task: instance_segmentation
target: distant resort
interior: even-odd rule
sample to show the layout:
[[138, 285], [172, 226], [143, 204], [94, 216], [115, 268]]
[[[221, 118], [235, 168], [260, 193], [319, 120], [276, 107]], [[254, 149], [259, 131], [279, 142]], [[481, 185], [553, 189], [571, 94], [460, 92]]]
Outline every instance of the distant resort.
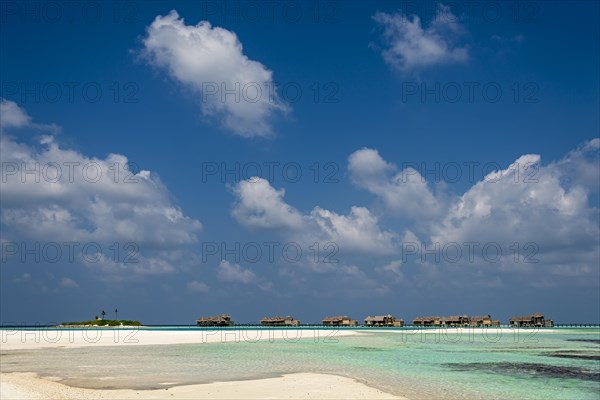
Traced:
[[[412, 327], [501, 327], [501, 321], [493, 319], [490, 314], [482, 316], [469, 316], [465, 315], [453, 316], [435, 316], [417, 317], [412, 322]], [[364, 317], [364, 323], [359, 325], [358, 320], [345, 316], [327, 316], [322, 319], [321, 325], [329, 327], [405, 327], [404, 319], [398, 319], [390, 314], [385, 315], [370, 316]], [[507, 325], [511, 327], [517, 327], [538, 328], [542, 327], [549, 328], [554, 326], [554, 320], [546, 319], [540, 312], [525, 316], [514, 316], [509, 320]], [[196, 320], [197, 326], [224, 327], [236, 325], [229, 314], [221, 314], [215, 316], [201, 317]], [[263, 317], [259, 322], [259, 326], [297, 327], [301, 325], [300, 321], [289, 316], [283, 316]]]
[[[525, 328], [549, 328], [554, 327], [554, 320], [544, 318], [544, 314], [537, 312], [533, 314], [522, 316], [513, 316], [506, 325], [502, 325], [500, 320], [494, 319], [490, 315], [476, 316], [461, 315], [453, 316], [419, 316], [413, 319], [412, 325], [406, 325], [413, 328], [424, 327], [457, 327], [499, 327], [503, 326]], [[384, 315], [365, 316], [362, 324], [357, 320], [346, 315], [326, 316], [321, 320], [321, 324], [309, 323], [302, 326], [347, 327], [405, 327], [405, 321], [390, 314]], [[229, 314], [220, 314], [213, 316], [201, 317], [196, 320], [196, 326], [207, 327], [252, 326], [277, 327], [298, 327], [302, 325], [300, 321], [289, 315], [283, 316], [262, 317], [257, 324], [247, 323], [238, 324], [234, 322]], [[116, 315], [114, 320], [104, 318], [106, 313], [102, 310], [101, 317], [97, 316], [92, 320], [77, 322], [64, 322], [58, 327], [138, 327], [143, 325], [138, 321], [132, 320], [117, 320]]]
[[[420, 316], [413, 319], [411, 327], [499, 327], [503, 326], [500, 320], [494, 319], [489, 315], [477, 316], [460, 315], [454, 316]], [[303, 326], [346, 327], [405, 327], [405, 321], [390, 314], [385, 315], [366, 316], [361, 325], [358, 320], [345, 315], [326, 316], [322, 319], [321, 324], [310, 323]], [[207, 327], [251, 326], [259, 325], [266, 327], [298, 327], [302, 325], [300, 321], [289, 315], [283, 316], [262, 317], [257, 324], [248, 323], [236, 324], [228, 314], [220, 314], [213, 316], [201, 317], [196, 320], [196, 326]], [[102, 310], [101, 317], [97, 316], [92, 320], [77, 322], [63, 322], [59, 327], [130, 327], [143, 326], [139, 321], [131, 320], [117, 320], [116, 315], [114, 320], [104, 318], [106, 313]], [[513, 316], [504, 326], [526, 328], [549, 328], [554, 327], [554, 320], [544, 318], [544, 314], [537, 312], [533, 314], [522, 316]]]

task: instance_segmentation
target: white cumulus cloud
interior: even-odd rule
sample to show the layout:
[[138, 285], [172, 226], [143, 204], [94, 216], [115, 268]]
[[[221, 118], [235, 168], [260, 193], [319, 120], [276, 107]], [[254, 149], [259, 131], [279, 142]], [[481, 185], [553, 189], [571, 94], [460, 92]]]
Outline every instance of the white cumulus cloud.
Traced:
[[340, 215], [335, 212], [316, 207], [312, 211], [310, 215], [311, 220], [315, 222], [319, 230], [307, 233], [314, 235], [315, 238], [323, 237], [323, 240], [334, 242], [343, 249], [367, 253], [380, 253], [382, 254], [394, 252], [397, 247], [398, 238], [396, 233], [383, 229], [379, 225], [379, 220], [368, 208], [354, 206], [348, 215]]
[[385, 161], [375, 149], [364, 148], [351, 154], [348, 159], [348, 167], [351, 178], [357, 186], [367, 190], [381, 198], [387, 207], [395, 213], [411, 219], [433, 218], [441, 215], [443, 211], [443, 201], [436, 197], [430, 189], [426, 181], [420, 173], [412, 168], [408, 167], [400, 171], [396, 166]]
[[[44, 136], [38, 145], [29, 145], [12, 136], [13, 129], [27, 127], [37, 128], [25, 111], [13, 102], [3, 100], [0, 119], [12, 122], [3, 126], [0, 141], [0, 159], [2, 163], [2, 182], [0, 219], [3, 239], [11, 241], [57, 242], [97, 243], [102, 250], [97, 260], [93, 257], [96, 270], [118, 275], [170, 272], [175, 270], [175, 258], [180, 246], [197, 242], [196, 233], [203, 227], [198, 220], [188, 217], [173, 203], [171, 194], [154, 173], [143, 170], [135, 173], [127, 171], [128, 157], [118, 154], [110, 154], [104, 158], [90, 157], [77, 151], [59, 146], [53, 136]], [[136, 261], [125, 266], [122, 262], [127, 259]], [[118, 242], [119, 252], [109, 247]]]
[[520, 248], [521, 263], [512, 267], [525, 271], [531, 270], [532, 265], [523, 265], [522, 257], [529, 254], [543, 265], [546, 273], [562, 274], [568, 269], [598, 273], [598, 268], [590, 269], [584, 266], [596, 265], [600, 261], [598, 208], [590, 205], [590, 195], [598, 192], [599, 180], [593, 181], [594, 175], [593, 169], [598, 167], [598, 140], [594, 139], [559, 161], [543, 165], [540, 156], [533, 154], [521, 156], [505, 169], [491, 173], [453, 201], [444, 218], [431, 228], [431, 241], [442, 243], [458, 242], [499, 243], [503, 248], [507, 263], [512, 264], [515, 242]]
[[278, 190], [272, 187], [267, 180], [260, 178], [252, 178], [239, 182], [234, 188], [234, 193], [237, 199], [232, 210], [232, 214], [237, 221], [250, 228], [286, 228], [285, 236], [289, 239], [299, 240], [305, 244], [333, 242], [342, 250], [353, 252], [376, 253], [386, 253], [393, 252], [397, 241], [397, 236], [394, 232], [380, 228], [378, 217], [365, 207], [352, 207], [350, 213], [345, 215], [316, 206], [309, 214], [301, 214], [297, 209], [285, 202], [283, 189]]
[[409, 17], [401, 12], [393, 14], [378, 12], [372, 17], [383, 29], [383, 36], [386, 46], [382, 51], [383, 58], [392, 68], [404, 72], [412, 72], [438, 65], [466, 62], [469, 58], [468, 46], [459, 46], [456, 41], [464, 33], [464, 29], [458, 21], [458, 17], [454, 16], [447, 5], [438, 4], [437, 12], [427, 27], [423, 26], [419, 17], [415, 15]]
[[233, 209], [232, 214], [238, 222], [249, 227], [258, 228], [282, 228], [297, 229], [302, 227], [304, 223], [301, 213], [283, 200], [285, 193], [284, 189], [277, 190], [271, 186], [269, 182], [262, 178], [255, 177], [239, 182], [233, 189], [238, 200]]
[[[401, 240], [402, 246], [410, 244], [416, 251], [417, 262], [424, 275], [426, 271], [422, 258], [424, 249], [443, 248], [448, 245], [461, 247], [462, 256], [447, 269], [458, 275], [460, 266], [478, 267], [482, 277], [486, 275], [483, 270], [531, 275], [531, 285], [541, 285], [550, 275], [578, 279], [581, 284], [598, 282], [600, 255], [599, 209], [592, 201], [600, 193], [600, 139], [594, 138], [560, 159], [544, 165], [538, 154], [524, 154], [503, 169], [491, 172], [460, 195], [451, 196], [444, 192], [434, 195], [421, 175], [413, 170], [406, 178], [406, 169], [400, 172], [393, 164], [386, 161], [374, 149], [362, 149], [350, 154], [348, 167], [352, 179], [356, 185], [372, 193], [382, 200], [393, 215], [421, 216], [404, 227], [405, 234]], [[384, 273], [400, 275], [405, 263], [394, 261], [377, 270]], [[484, 246], [491, 246], [493, 250], [487, 258], [482, 254]], [[413, 234], [413, 230], [420, 232], [421, 240]], [[449, 263], [441, 258], [436, 264]], [[501, 278], [487, 275], [498, 282]], [[496, 260], [496, 248], [501, 254]], [[446, 276], [440, 272], [436, 276]]]
[[[272, 135], [272, 117], [279, 112], [286, 112], [289, 108], [277, 95], [273, 80], [273, 72], [257, 61], [249, 59], [243, 52], [242, 44], [234, 32], [218, 27], [214, 27], [207, 21], [201, 21], [195, 25], [187, 25], [174, 9], [168, 15], [156, 17], [152, 24], [147, 28], [147, 34], [143, 41], [145, 57], [152, 65], [165, 70], [174, 79], [201, 95], [201, 107], [203, 115], [217, 117], [225, 128], [237, 135], [245, 137], [266, 137]], [[232, 90], [237, 94], [225, 94]]]
[[251, 270], [243, 268], [239, 264], [231, 263], [227, 260], [223, 260], [219, 263], [217, 277], [220, 281], [226, 282], [246, 284], [253, 284], [264, 290], [269, 289], [272, 285], [271, 283], [260, 278]]

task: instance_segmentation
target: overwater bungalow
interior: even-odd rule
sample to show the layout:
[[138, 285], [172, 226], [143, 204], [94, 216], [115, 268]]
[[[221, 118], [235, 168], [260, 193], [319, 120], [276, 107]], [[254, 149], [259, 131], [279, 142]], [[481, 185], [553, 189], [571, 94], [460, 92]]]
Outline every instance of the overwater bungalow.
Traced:
[[356, 326], [358, 325], [358, 321], [352, 319], [347, 316], [339, 316], [327, 317], [323, 318], [322, 323], [325, 326]]
[[301, 321], [293, 319], [291, 316], [284, 316], [286, 317], [279, 316], [274, 317], [265, 317], [260, 320], [260, 324], [264, 326], [298, 326]]
[[434, 316], [418, 317], [413, 320], [413, 325], [415, 326], [452, 327], [464, 327], [469, 326], [470, 322], [470, 318], [466, 315], [460, 316]]
[[416, 326], [440, 326], [441, 324], [441, 317], [435, 316], [427, 316], [425, 317], [418, 317], [413, 320], [413, 325]]
[[553, 320], [546, 320], [543, 314], [539, 313], [534, 313], [534, 314], [523, 316], [514, 316], [509, 320], [509, 325], [513, 327], [553, 327], [554, 325]]
[[462, 327], [469, 326], [469, 318], [466, 314], [461, 316], [455, 316], [441, 317], [441, 325], [445, 326], [456, 327]]
[[500, 326], [500, 321], [498, 320], [492, 320], [491, 315], [488, 315], [484, 316], [471, 316], [470, 319], [469, 326], [472, 327], [481, 327], [496, 326]]
[[367, 316], [364, 321], [365, 326], [382, 327], [400, 327], [404, 326], [404, 319], [397, 319], [390, 314], [383, 316]]
[[196, 320], [198, 326], [229, 326], [233, 324], [229, 315], [225, 314], [220, 315], [207, 317], [202, 317]]

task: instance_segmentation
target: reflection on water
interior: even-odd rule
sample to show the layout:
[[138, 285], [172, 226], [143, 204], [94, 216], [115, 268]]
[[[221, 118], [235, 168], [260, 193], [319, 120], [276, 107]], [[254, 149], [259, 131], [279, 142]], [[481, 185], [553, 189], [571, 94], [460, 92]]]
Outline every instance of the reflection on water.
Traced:
[[600, 329], [566, 329], [560, 333], [538, 332], [532, 340], [531, 335], [502, 335], [492, 339], [479, 335], [449, 336], [401, 331], [370, 333], [359, 336], [338, 337], [336, 341], [305, 340], [147, 346], [117, 346], [111, 347], [6, 351], [2, 353], [0, 367], [3, 372], [30, 371], [47, 376], [60, 376], [67, 385], [96, 388], [155, 388], [186, 384], [263, 378], [298, 372], [328, 373], [350, 377], [388, 392], [415, 398], [524, 399], [597, 399], [600, 391]]

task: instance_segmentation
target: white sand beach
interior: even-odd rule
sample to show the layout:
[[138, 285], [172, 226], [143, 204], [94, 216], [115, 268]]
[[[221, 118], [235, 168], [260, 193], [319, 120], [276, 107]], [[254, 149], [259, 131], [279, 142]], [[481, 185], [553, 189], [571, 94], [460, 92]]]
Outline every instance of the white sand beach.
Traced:
[[218, 382], [207, 384], [179, 386], [167, 389], [147, 390], [100, 390], [76, 388], [59, 383], [37, 377], [33, 374], [14, 373], [8, 374], [2, 373], [0, 377], [0, 399], [7, 400], [44, 399], [53, 400], [57, 399], [66, 400], [99, 399], [212, 399], [403, 399], [365, 385], [349, 378], [331, 375], [305, 373], [285, 375], [281, 377], [257, 380], [226, 382]]
[[[309, 339], [322, 342], [333, 341], [338, 337], [360, 335], [371, 332], [405, 335], [407, 337], [417, 337], [421, 335], [437, 335], [442, 340], [466, 339], [470, 337], [492, 339], [496, 337], [510, 335], [523, 337], [532, 336], [540, 332], [540, 329], [517, 329], [504, 327], [476, 328], [462, 328], [450, 327], [445, 328], [410, 329], [402, 330], [370, 329], [355, 330], [347, 329], [248, 329], [160, 330], [128, 328], [118, 329], [101, 328], [93, 329], [86, 328], [66, 329], [43, 328], [26, 330], [14, 329], [0, 329], [1, 338], [0, 343], [0, 350], [16, 350], [63, 347], [112, 346], [156, 345], [243, 342], [286, 340], [291, 342], [300, 339]], [[543, 329], [544, 334], [561, 332], [556, 329]]]
[[[493, 342], [495, 338], [501, 336], [513, 338], [513, 335], [520, 335], [521, 340], [526, 340], [528, 336], [537, 333], [536, 329], [484, 328], [462, 328], [389, 330], [373, 329], [366, 330], [332, 329], [235, 329], [195, 330], [123, 329], [51, 329], [41, 328], [33, 330], [2, 329], [0, 347], [2, 352], [53, 348], [105, 347], [188, 344], [200, 344], [269, 341], [285, 340], [293, 342], [300, 338], [321, 342], [333, 341], [342, 336], [364, 335], [370, 332], [403, 335], [414, 340], [452, 342], [459, 340], [482, 339]], [[320, 373], [293, 373], [271, 378], [250, 380], [218, 382], [190, 385], [183, 385], [162, 389], [143, 390], [135, 389], [87, 389], [68, 386], [60, 382], [61, 378], [42, 378], [33, 373], [1, 371], [1, 399], [150, 399], [167, 398], [180, 399], [203, 398], [218, 399], [257, 398], [286, 399], [361, 399], [400, 398], [347, 377]], [[559, 330], [544, 329], [544, 333], [559, 333]]]
[[130, 328], [120, 329], [101, 328], [97, 329], [82, 328], [76, 329], [62, 329], [41, 328], [33, 330], [5, 329], [0, 330], [1, 336], [0, 348], [4, 350], [16, 350], [63, 347], [108, 346], [159, 345], [180, 344], [221, 343], [230, 342], [253, 342], [261, 340], [283, 340], [294, 341], [300, 339], [310, 339], [321, 342], [335, 340], [336, 337], [356, 335], [361, 335], [358, 331], [344, 329], [334, 330], [274, 329], [253, 329], [177, 330], [151, 330]]
[[[290, 374], [274, 378], [178, 386], [166, 389], [150, 390], [102, 390], [71, 387], [48, 378], [41, 378], [31, 373], [2, 373], [0, 398], [4, 400], [45, 399], [160, 399], [164, 398], [181, 399], [196, 399], [200, 398], [225, 399], [401, 399], [349, 378], [334, 375], [307, 373]], [[1, 351], [50, 348], [66, 348], [100, 346], [128, 346], [234, 342], [266, 340], [296, 340], [300, 338], [322, 341], [333, 340], [339, 336], [360, 335], [360, 332], [349, 330], [305, 330], [283, 329], [241, 330], [170, 331], [135, 329], [68, 329], [58, 330], [41, 328], [36, 330], [2, 330]]]

